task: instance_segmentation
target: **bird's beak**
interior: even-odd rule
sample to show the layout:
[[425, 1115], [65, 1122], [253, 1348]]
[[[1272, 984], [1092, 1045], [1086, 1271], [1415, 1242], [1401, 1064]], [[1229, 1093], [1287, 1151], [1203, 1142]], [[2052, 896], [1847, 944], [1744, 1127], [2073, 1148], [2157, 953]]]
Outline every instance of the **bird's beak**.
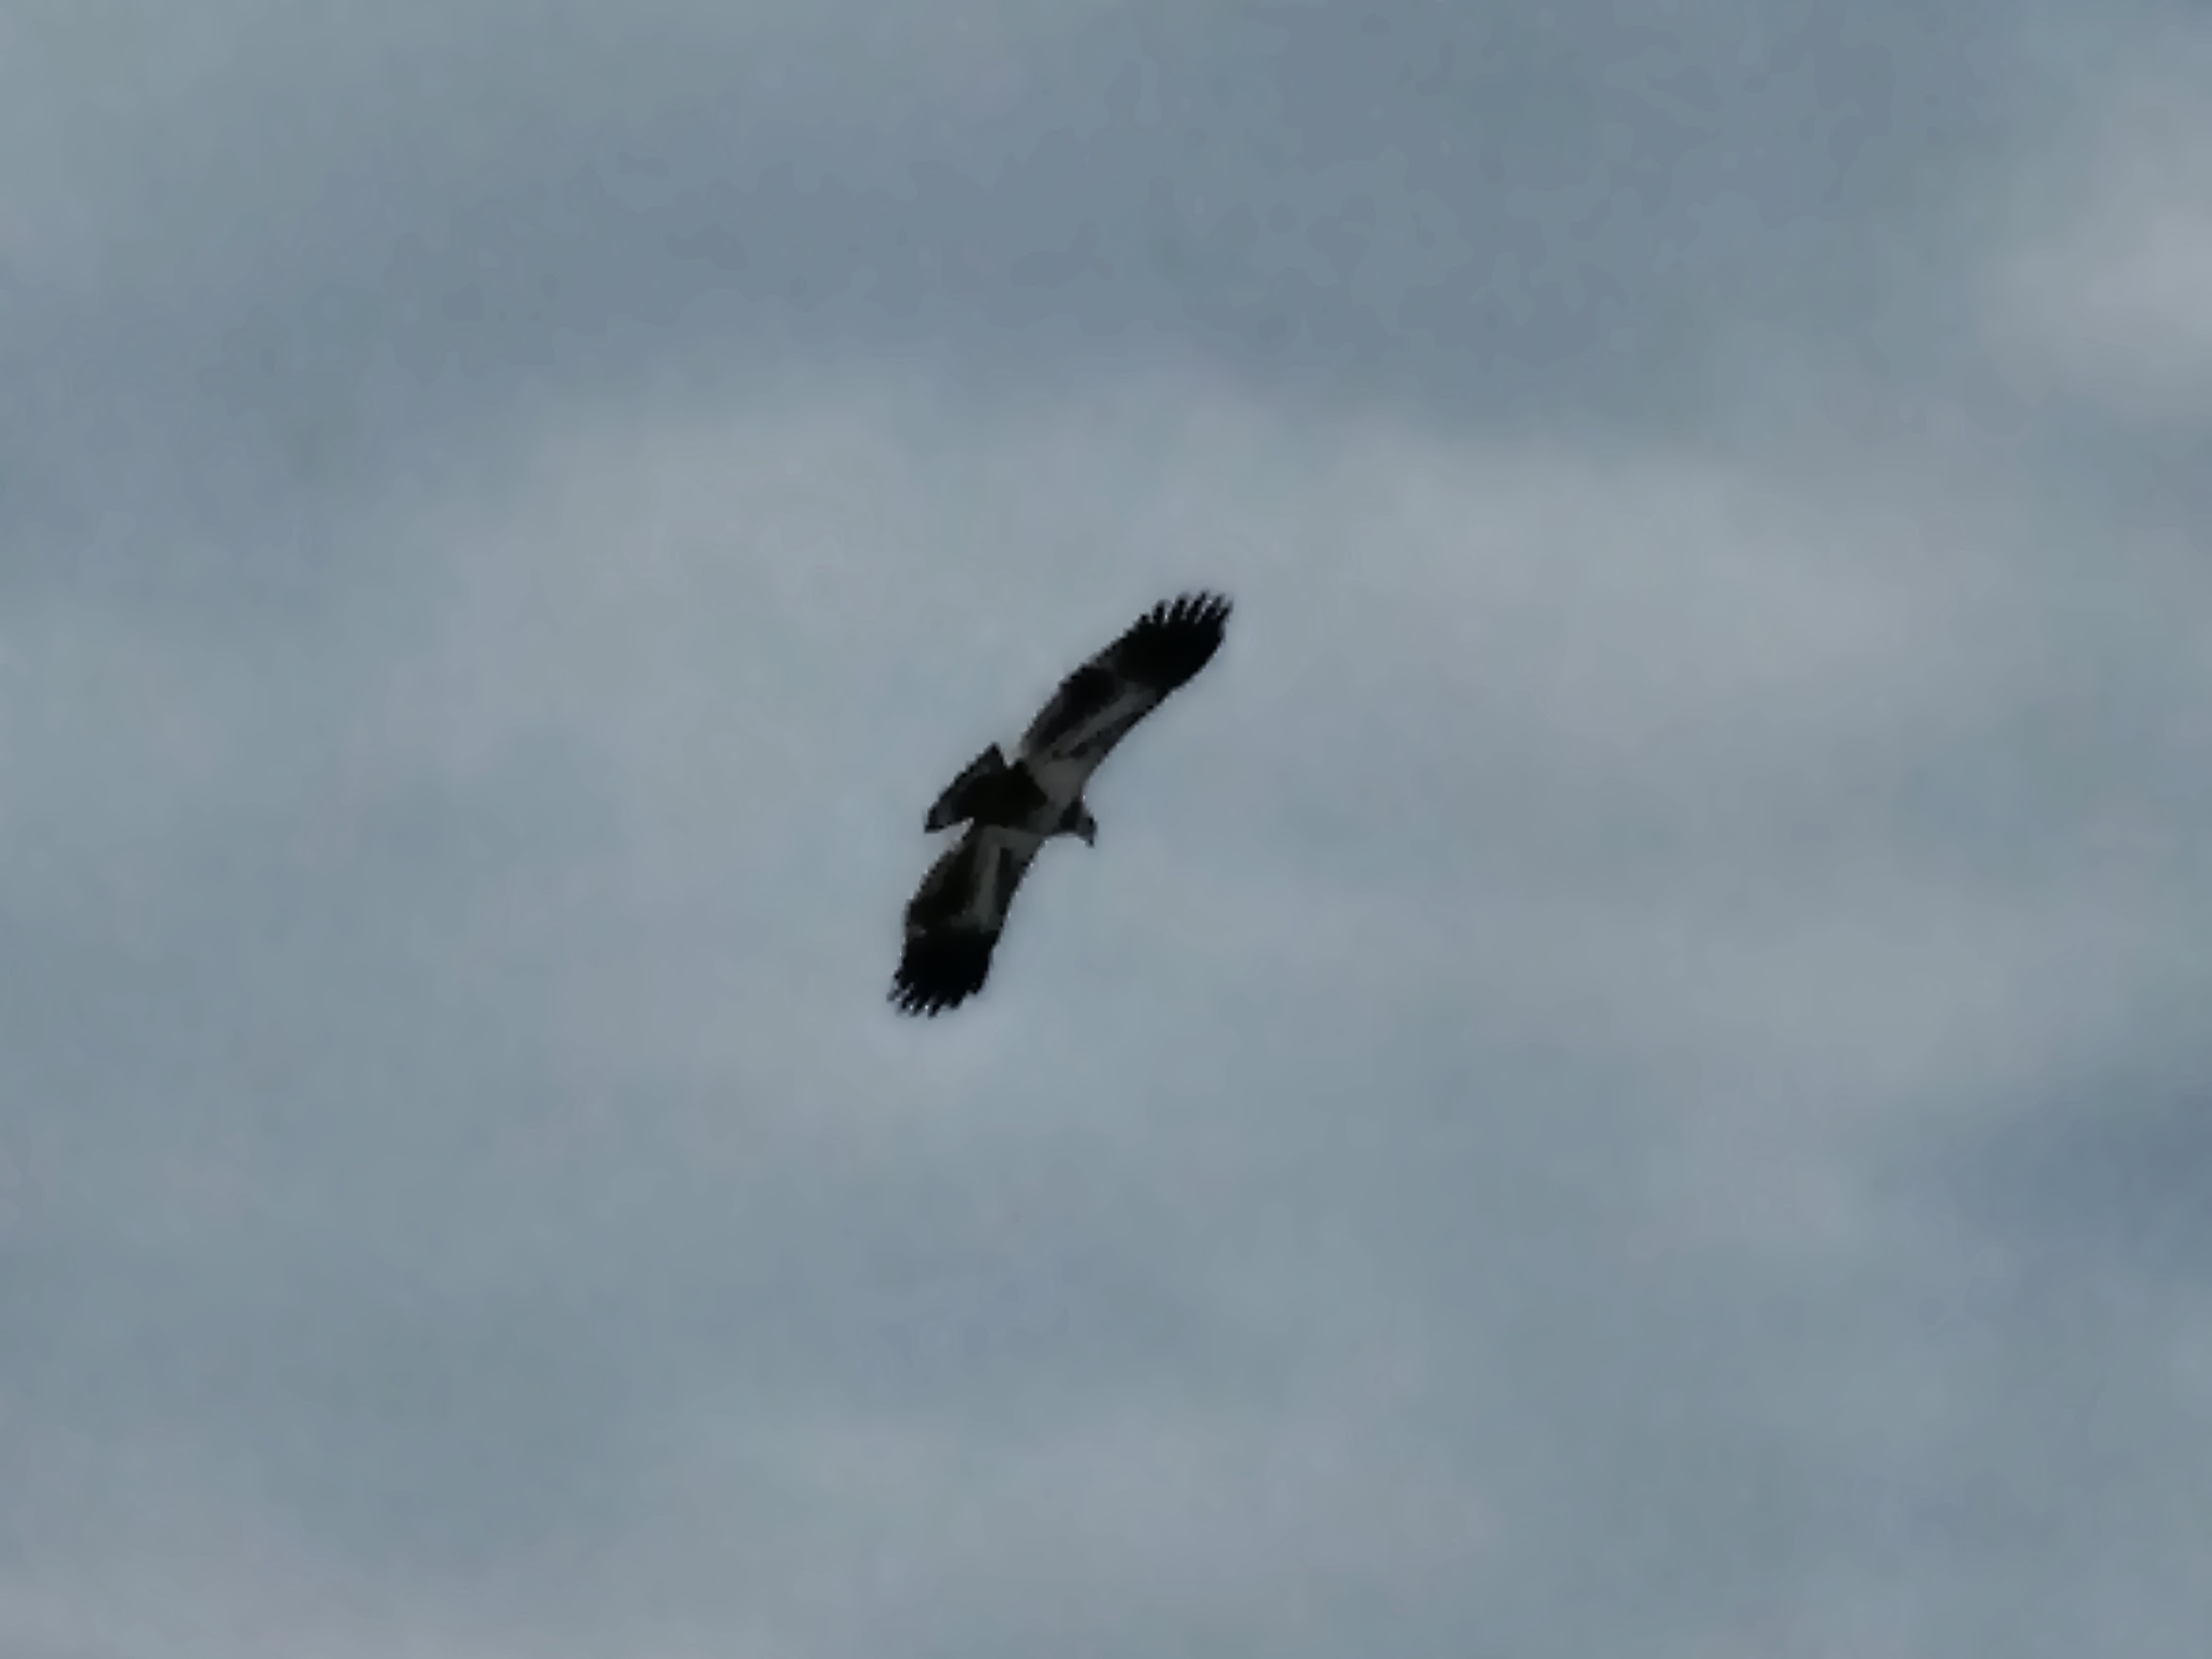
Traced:
[[1084, 822], [1080, 833], [1087, 847], [1095, 848], [1097, 832], [1096, 821]]

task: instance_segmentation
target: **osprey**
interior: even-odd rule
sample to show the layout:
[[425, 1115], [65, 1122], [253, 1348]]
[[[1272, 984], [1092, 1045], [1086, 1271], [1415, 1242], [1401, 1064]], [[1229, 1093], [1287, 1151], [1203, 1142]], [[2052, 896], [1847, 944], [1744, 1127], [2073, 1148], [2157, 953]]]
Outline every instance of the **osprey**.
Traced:
[[925, 828], [933, 833], [964, 821], [970, 827], [930, 868], [906, 912], [904, 951], [889, 997], [902, 1012], [932, 1015], [960, 1004], [982, 987], [1015, 890], [1045, 840], [1070, 834], [1094, 846], [1097, 825], [1082, 797], [1091, 775], [1134, 725], [1212, 660], [1221, 643], [1232, 604], [1217, 593], [1190, 593], [1155, 606], [1114, 642], [1066, 677], [1028, 726], [1011, 763], [994, 743], [954, 779], [928, 812]]

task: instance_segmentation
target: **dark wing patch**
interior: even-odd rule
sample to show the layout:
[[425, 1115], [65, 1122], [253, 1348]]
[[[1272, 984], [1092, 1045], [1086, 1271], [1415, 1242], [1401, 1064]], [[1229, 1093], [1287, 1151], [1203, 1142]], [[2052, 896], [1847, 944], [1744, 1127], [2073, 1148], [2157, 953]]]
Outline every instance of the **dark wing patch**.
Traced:
[[1205, 667], [1219, 648], [1232, 606], [1226, 596], [1196, 591], [1154, 606], [1111, 645], [1066, 677], [1024, 735], [1023, 753], [1083, 760], [1098, 760], [1149, 710]]
[[1027, 860], [1016, 857], [1011, 848], [1001, 847], [997, 852], [993, 868], [993, 909], [1001, 920], [1005, 917], [1026, 868]]
[[908, 935], [948, 927], [972, 905], [980, 871], [982, 837], [972, 829], [939, 856], [925, 875], [907, 909], [906, 925]]

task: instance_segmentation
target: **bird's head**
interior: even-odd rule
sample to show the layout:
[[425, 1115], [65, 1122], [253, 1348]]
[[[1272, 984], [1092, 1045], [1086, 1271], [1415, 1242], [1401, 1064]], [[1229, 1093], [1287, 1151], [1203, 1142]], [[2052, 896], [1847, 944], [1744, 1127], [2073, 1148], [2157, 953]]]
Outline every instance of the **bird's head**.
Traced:
[[1088, 807], [1079, 801], [1071, 805], [1066, 821], [1068, 831], [1080, 838], [1088, 846], [1095, 847], [1097, 825]]

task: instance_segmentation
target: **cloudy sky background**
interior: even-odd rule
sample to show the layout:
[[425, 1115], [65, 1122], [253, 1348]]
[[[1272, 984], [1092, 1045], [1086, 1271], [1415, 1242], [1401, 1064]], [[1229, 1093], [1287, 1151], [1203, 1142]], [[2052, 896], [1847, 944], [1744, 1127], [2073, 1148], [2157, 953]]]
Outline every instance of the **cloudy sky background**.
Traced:
[[[2212, 1623], [2212, 22], [2198, 6], [1881, 0], [1316, 4], [585, 0], [0, 0], [0, 1654], [7, 1659], [891, 1659], [1230, 1655], [1711, 1659], [2195, 1658]], [[986, 999], [927, 1025], [882, 1003], [935, 789], [1147, 603], [1197, 583], [1236, 596], [1229, 648], [1100, 778], [1098, 849], [1054, 848], [1031, 873]]]

